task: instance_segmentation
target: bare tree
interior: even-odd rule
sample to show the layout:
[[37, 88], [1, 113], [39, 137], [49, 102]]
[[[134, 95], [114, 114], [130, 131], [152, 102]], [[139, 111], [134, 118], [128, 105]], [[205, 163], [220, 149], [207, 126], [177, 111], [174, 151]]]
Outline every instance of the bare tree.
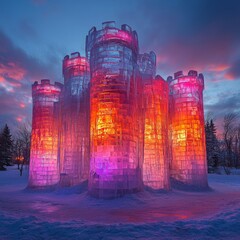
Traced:
[[224, 126], [223, 124], [224, 129], [223, 138], [225, 146], [226, 154], [225, 160], [225, 164], [227, 167], [231, 167], [235, 165], [234, 162], [233, 151], [234, 139], [236, 135], [236, 121], [238, 117], [238, 114], [234, 113], [229, 113], [224, 116]]
[[234, 148], [235, 156], [235, 160], [236, 158], [235, 163], [236, 167], [240, 167], [240, 125], [239, 123], [236, 129], [235, 136], [235, 150]]
[[23, 159], [23, 151], [24, 147], [23, 146], [23, 142], [19, 139], [14, 139], [13, 150], [13, 155], [16, 162], [17, 162], [18, 168], [20, 171], [20, 166], [21, 162]]
[[16, 159], [18, 166], [19, 171], [20, 169], [20, 175], [22, 175], [23, 167], [24, 164], [28, 165], [29, 164], [30, 156], [30, 148], [31, 130], [31, 125], [29, 124], [24, 124], [19, 126], [15, 134], [14, 149], [15, 157], [15, 161]]

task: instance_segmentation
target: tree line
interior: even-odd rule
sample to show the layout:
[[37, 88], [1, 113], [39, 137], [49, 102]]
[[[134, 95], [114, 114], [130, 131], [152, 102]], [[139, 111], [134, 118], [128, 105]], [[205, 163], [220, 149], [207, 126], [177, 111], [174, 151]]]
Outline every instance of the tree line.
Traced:
[[223, 130], [222, 137], [218, 139], [216, 132], [216, 127], [213, 119], [208, 119], [205, 123], [206, 147], [208, 167], [209, 172], [214, 172], [221, 165], [224, 169], [228, 175], [230, 173], [229, 168], [240, 168], [240, 126], [239, 115], [235, 113], [229, 113], [224, 116], [223, 123]]
[[30, 158], [30, 146], [31, 132], [31, 128], [29, 124], [24, 124], [18, 127], [13, 136], [12, 135], [10, 129], [7, 124], [0, 130], [0, 171], [5, 170], [6, 170], [6, 166], [10, 166], [16, 164], [18, 165], [18, 169], [20, 170], [20, 175], [22, 175], [23, 168], [24, 164], [29, 164]]
[[[217, 130], [213, 118], [208, 118], [205, 123], [206, 148], [208, 168], [209, 172], [214, 172], [220, 165], [225, 169], [226, 173], [229, 173], [228, 168], [240, 168], [240, 126], [239, 115], [235, 113], [229, 113], [224, 116], [223, 123], [223, 133], [221, 138], [217, 138]], [[17, 164], [20, 171], [20, 175], [22, 174], [23, 166], [24, 164], [28, 165], [30, 160], [30, 150], [31, 128], [30, 124], [24, 124], [18, 127], [13, 137], [7, 123], [0, 131], [0, 170], [6, 170], [6, 166], [10, 166], [14, 164]]]

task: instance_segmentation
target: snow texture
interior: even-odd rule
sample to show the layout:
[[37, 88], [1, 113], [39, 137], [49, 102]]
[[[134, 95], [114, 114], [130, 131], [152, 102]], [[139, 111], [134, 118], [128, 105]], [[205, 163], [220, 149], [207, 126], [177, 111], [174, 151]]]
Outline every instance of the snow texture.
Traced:
[[146, 191], [136, 194], [128, 195], [118, 199], [106, 200], [95, 199], [87, 195], [87, 183], [70, 188], [60, 188], [53, 191], [43, 191], [26, 189], [28, 176], [26, 170], [24, 176], [20, 177], [16, 166], [8, 167], [8, 171], [0, 172], [0, 240], [11, 239], [122, 239], [239, 239], [240, 233], [240, 175], [221, 175], [213, 174], [209, 175], [209, 180], [210, 190], [203, 192], [186, 192], [174, 190], [167, 193]]

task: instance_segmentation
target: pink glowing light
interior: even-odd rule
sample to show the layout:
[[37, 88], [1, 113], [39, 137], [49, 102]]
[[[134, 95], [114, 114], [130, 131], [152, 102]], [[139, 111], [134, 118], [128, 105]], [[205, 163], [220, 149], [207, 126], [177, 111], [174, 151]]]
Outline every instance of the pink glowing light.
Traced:
[[204, 126], [203, 103], [203, 96], [202, 94], [204, 86], [204, 80], [202, 74], [198, 75], [196, 71], [189, 71], [187, 77], [180, 72], [176, 72], [173, 80], [170, 76], [168, 79], [170, 90], [170, 112], [171, 146], [172, 159], [171, 160], [171, 174], [174, 180], [180, 183], [190, 185], [197, 187], [206, 187], [207, 185], [206, 155]]
[[169, 173], [169, 165], [168, 142], [168, 83], [159, 76], [155, 79], [152, 79], [149, 83], [145, 84], [144, 89], [145, 118], [144, 141], [144, 151], [143, 174], [143, 179], [144, 185], [157, 190], [167, 190], [170, 188]]
[[[186, 77], [182, 72], [175, 73], [174, 78], [169, 77], [167, 82], [159, 76], [155, 77], [156, 71], [156, 56], [154, 52], [139, 54], [137, 34], [127, 25], [122, 25], [120, 29], [116, 28], [114, 22], [104, 22], [102, 29], [98, 30], [94, 27], [90, 30], [86, 39], [86, 59], [77, 52], [63, 58], [63, 66], [64, 85], [56, 82], [53, 86], [48, 79], [43, 79], [39, 85], [36, 81], [32, 86], [33, 108], [31, 155], [29, 186], [34, 187], [46, 187], [58, 184], [62, 186], [74, 186], [88, 179], [88, 190], [91, 195], [101, 198], [111, 198], [142, 190], [144, 185], [155, 190], [170, 190], [170, 176], [174, 183], [197, 187], [207, 187], [203, 105], [203, 95], [204, 81], [202, 73], [198, 75], [196, 71], [190, 71]], [[25, 103], [20, 103], [20, 107], [25, 108]], [[1, 85], [5, 83], [0, 76]], [[10, 63], [9, 67], [16, 66]]]
[[[135, 62], [131, 58], [137, 60], [136, 56], [138, 47], [137, 42], [133, 41], [134, 34], [125, 30], [120, 30], [114, 27], [105, 27], [101, 30], [97, 31], [92, 31], [87, 38], [90, 40], [87, 44], [87, 48], [90, 52], [90, 65], [92, 77], [91, 79], [90, 100], [90, 106], [91, 120], [90, 124], [91, 134], [90, 164], [89, 193], [97, 197], [109, 198], [118, 196], [130, 192], [139, 191], [142, 187], [142, 168], [143, 154], [141, 132], [143, 128], [143, 121], [137, 122], [141, 117], [141, 113], [140, 109], [141, 103], [141, 78], [137, 75], [137, 71], [134, 67]], [[123, 74], [124, 71], [130, 71], [126, 74]], [[91, 43], [91, 38], [95, 40]], [[110, 57], [114, 55], [113, 59]], [[93, 35], [97, 36], [96, 39]]]
[[32, 132], [31, 145], [31, 155], [29, 181], [29, 186], [34, 187], [39, 187], [52, 186], [58, 183], [60, 178], [59, 173], [59, 166], [57, 156], [58, 143], [57, 140], [57, 120], [54, 111], [54, 103], [58, 102], [62, 87], [60, 83], [55, 83], [55, 85], [50, 84], [50, 80], [43, 79], [39, 85], [36, 81], [32, 86], [33, 102]]
[[19, 122], [22, 122], [23, 120], [23, 118], [22, 117], [18, 117], [15, 119]]
[[23, 103], [21, 103], [18, 105], [22, 108], [25, 108], [27, 106]]
[[60, 105], [60, 121], [61, 121], [59, 133], [60, 157], [59, 156], [60, 163], [61, 181], [61, 185], [66, 186], [72, 186], [80, 183], [83, 181], [87, 180], [89, 172], [89, 84], [90, 80], [89, 63], [85, 57], [81, 57], [79, 53], [71, 53], [71, 57], [65, 56], [63, 63], [64, 87]]

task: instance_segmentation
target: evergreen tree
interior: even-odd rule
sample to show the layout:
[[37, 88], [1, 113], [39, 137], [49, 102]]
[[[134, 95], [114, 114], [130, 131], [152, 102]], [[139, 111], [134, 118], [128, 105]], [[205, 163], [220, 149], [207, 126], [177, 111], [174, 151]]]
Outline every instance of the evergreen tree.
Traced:
[[12, 148], [13, 144], [12, 137], [10, 133], [10, 130], [7, 124], [6, 124], [2, 131], [0, 135], [0, 170], [5, 170], [4, 166], [8, 166], [11, 165], [12, 161]]
[[213, 167], [217, 167], [219, 165], [220, 155], [219, 157], [220, 151], [219, 144], [216, 134], [216, 128], [215, 124], [214, 124], [212, 119], [211, 118], [210, 125], [210, 130], [212, 138], [212, 157]]
[[217, 167], [219, 164], [219, 154], [220, 150], [219, 147], [219, 143], [216, 136], [216, 127], [212, 119], [211, 120], [206, 122], [205, 126], [206, 140], [206, 146], [207, 158], [208, 166], [213, 167]]

